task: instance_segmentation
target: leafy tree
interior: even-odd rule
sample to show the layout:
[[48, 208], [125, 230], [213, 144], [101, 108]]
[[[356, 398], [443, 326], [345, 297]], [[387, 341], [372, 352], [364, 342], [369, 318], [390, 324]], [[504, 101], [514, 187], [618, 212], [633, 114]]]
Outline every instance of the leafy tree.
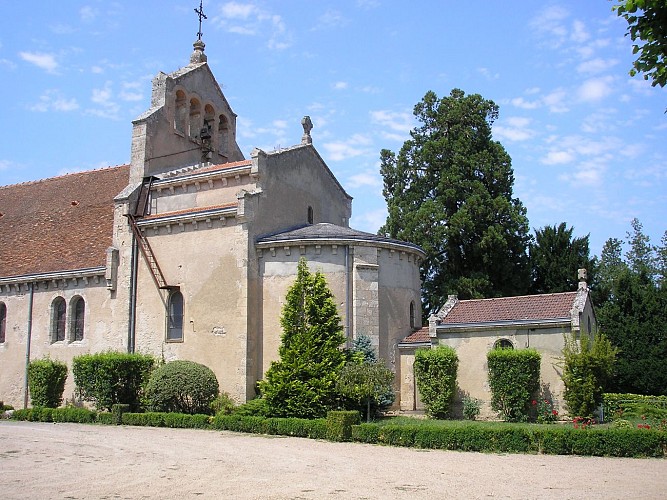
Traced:
[[593, 413], [601, 404], [604, 392], [609, 385], [613, 373], [617, 351], [603, 334], [599, 333], [591, 340], [588, 334], [581, 335], [579, 340], [572, 335], [566, 335], [565, 346], [563, 350], [564, 364], [562, 377], [565, 386], [564, 397], [571, 417], [593, 418]]
[[339, 348], [345, 341], [341, 324], [332, 293], [328, 287], [324, 277], [319, 271], [313, 274], [309, 271], [305, 259], [300, 259], [298, 266], [296, 280], [288, 291], [280, 320], [283, 331], [279, 351], [280, 359], [272, 363], [266, 374], [265, 380], [260, 383], [260, 389], [273, 415], [280, 417], [316, 418], [325, 416], [328, 410], [335, 408], [337, 404], [336, 382], [346, 360], [346, 354]]
[[541, 229], [535, 230], [535, 240], [529, 246], [530, 265], [532, 274], [531, 293], [541, 294], [562, 292], [576, 290], [577, 286], [577, 270], [581, 268], [587, 269], [589, 273], [589, 280], [593, 280], [591, 275], [594, 271], [595, 261], [590, 257], [589, 248], [589, 236], [572, 238], [574, 227], [568, 228], [564, 222], [556, 226], [546, 226]]
[[388, 391], [392, 391], [393, 373], [383, 363], [376, 361], [359, 363], [353, 362], [347, 363], [341, 371], [337, 386], [339, 391], [345, 396], [355, 401], [364, 403], [367, 422], [371, 421], [371, 408], [374, 402], [377, 405], [378, 400], [387, 394]]
[[593, 296], [596, 307], [598, 323], [615, 347], [619, 348], [615, 375], [609, 387], [615, 392], [655, 395], [667, 394], [667, 373], [664, 369], [664, 361], [667, 357], [667, 289], [662, 278], [664, 271], [662, 260], [665, 247], [654, 247], [643, 233], [642, 226], [636, 219], [631, 222], [633, 231], [627, 233], [627, 244], [629, 248], [623, 260], [622, 243], [619, 239], [608, 239], [603, 249], [598, 270], [599, 284]]
[[514, 178], [510, 157], [500, 143], [492, 139], [491, 127], [498, 115], [498, 105], [476, 94], [466, 95], [462, 90], [454, 89], [449, 96], [440, 99], [430, 90], [414, 108], [414, 114], [421, 125], [411, 132], [411, 139], [405, 142], [398, 155], [388, 150], [381, 150], [381, 171], [384, 182], [383, 193], [388, 205], [388, 218], [379, 233], [412, 242], [421, 246], [428, 253], [421, 270], [423, 311], [426, 316], [435, 310], [445, 296], [455, 293], [462, 298], [475, 298], [525, 293], [529, 281], [527, 248], [530, 238], [526, 210], [518, 199], [512, 197]]
[[633, 54], [639, 54], [629, 75], [634, 76], [638, 73], [644, 73], [644, 80], [651, 80], [651, 85], [664, 87], [667, 82], [667, 69], [666, 65], [667, 49], [667, 3], [663, 0], [620, 0], [618, 5], [613, 7], [619, 17], [623, 17], [628, 23], [628, 29], [627, 33], [636, 44], [633, 45]]
[[439, 346], [433, 349], [419, 349], [415, 352], [414, 371], [417, 385], [428, 415], [435, 418], [445, 418], [450, 416], [456, 389], [456, 380], [459, 360], [455, 350], [449, 346]]

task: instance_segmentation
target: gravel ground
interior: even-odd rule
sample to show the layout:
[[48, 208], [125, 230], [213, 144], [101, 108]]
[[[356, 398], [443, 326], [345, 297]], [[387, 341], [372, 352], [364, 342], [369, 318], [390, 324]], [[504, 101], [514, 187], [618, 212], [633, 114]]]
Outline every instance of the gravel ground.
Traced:
[[229, 498], [252, 499], [390, 498], [394, 499], [483, 498], [568, 499], [667, 498], [667, 460], [528, 455], [489, 454], [407, 449], [351, 443], [334, 443], [296, 438], [260, 436], [218, 431], [2, 421], [0, 425], [0, 498], [5, 499]]

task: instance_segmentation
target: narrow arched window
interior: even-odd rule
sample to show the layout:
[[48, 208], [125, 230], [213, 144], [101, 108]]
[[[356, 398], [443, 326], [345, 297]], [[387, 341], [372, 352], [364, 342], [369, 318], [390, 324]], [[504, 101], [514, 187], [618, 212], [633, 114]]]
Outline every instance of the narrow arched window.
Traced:
[[186, 97], [185, 92], [181, 90], [177, 90], [176, 94], [175, 107], [175, 128], [179, 133], [185, 134], [186, 130], [187, 117], [188, 113]]
[[71, 341], [83, 341], [84, 335], [85, 300], [81, 297], [76, 297], [71, 301], [70, 312], [70, 319], [71, 323], [70, 330]]
[[229, 123], [227, 118], [224, 114], [219, 115], [218, 128], [218, 140], [219, 150], [223, 155], [227, 155], [229, 148]]
[[314, 222], [314, 214], [312, 206], [308, 206], [307, 215], [308, 224], [313, 224]]
[[415, 310], [415, 305], [414, 301], [410, 301], [409, 312], [409, 316], [410, 328], [414, 329], [418, 326], [416, 325]]
[[4, 303], [0, 302], [0, 343], [4, 343], [6, 340], [6, 313], [7, 309]]
[[192, 138], [198, 138], [201, 131], [202, 126], [201, 115], [201, 105], [198, 99], [194, 98], [190, 99], [189, 124], [189, 136]]
[[52, 302], [51, 313], [51, 339], [52, 343], [66, 340], [65, 339], [66, 329], [66, 304], [64, 298], [60, 297], [56, 297]]
[[183, 296], [180, 291], [175, 291], [170, 294], [169, 298], [167, 316], [167, 341], [183, 341], [183, 313], [184, 309]]
[[495, 350], [496, 349], [514, 349], [514, 345], [513, 344], [510, 340], [503, 338], [498, 340], [497, 340], [494, 345]]

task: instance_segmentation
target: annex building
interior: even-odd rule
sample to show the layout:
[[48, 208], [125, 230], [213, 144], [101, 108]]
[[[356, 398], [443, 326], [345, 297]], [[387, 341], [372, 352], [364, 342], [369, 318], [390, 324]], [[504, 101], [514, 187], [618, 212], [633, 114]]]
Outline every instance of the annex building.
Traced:
[[[369, 336], [379, 355], [396, 374], [397, 405], [401, 377], [398, 344], [421, 326], [419, 265], [425, 254], [416, 245], [350, 229], [351, 199], [312, 145], [310, 118], [303, 117], [301, 141], [292, 147], [266, 152], [256, 148], [246, 159], [236, 141], [236, 116], [207, 63], [204, 43], [198, 40], [188, 65], [170, 74], [160, 73], [153, 79], [150, 108], [133, 121], [130, 164], [0, 187], [0, 399], [19, 408], [27, 399], [26, 368], [28, 361], [47, 357], [70, 363], [78, 355], [109, 350], [148, 353], [165, 360], [184, 359], [200, 362], [214, 370], [222, 389], [241, 403], [255, 396], [255, 386], [277, 355], [281, 332], [279, 318], [287, 289], [295, 279], [298, 260], [304, 257], [312, 270], [322, 270], [335, 296], [349, 344], [359, 334]], [[64, 397], [71, 400], [75, 386], [70, 371]]]

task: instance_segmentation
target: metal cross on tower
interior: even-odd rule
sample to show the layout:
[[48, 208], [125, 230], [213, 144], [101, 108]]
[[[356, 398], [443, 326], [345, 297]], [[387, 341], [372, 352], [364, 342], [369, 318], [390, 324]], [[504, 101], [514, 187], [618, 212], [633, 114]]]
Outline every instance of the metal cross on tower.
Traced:
[[198, 15], [199, 19], [199, 30], [197, 34], [199, 40], [201, 41], [203, 33], [202, 32], [202, 19], [207, 19], [207, 16], [204, 14], [203, 9], [203, 0], [200, 0], [200, 4], [199, 9], [194, 9], [195, 13]]

